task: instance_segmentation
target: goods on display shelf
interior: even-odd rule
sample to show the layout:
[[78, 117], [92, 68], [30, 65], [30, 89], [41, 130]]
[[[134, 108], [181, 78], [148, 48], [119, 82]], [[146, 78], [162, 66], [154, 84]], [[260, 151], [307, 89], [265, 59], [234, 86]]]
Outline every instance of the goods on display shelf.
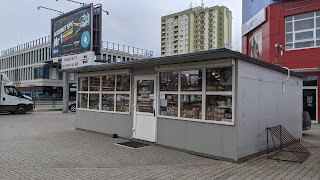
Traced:
[[117, 101], [116, 108], [118, 112], [129, 112], [130, 110], [130, 96], [128, 95], [117, 95]]
[[172, 106], [171, 107], [167, 107], [165, 108], [161, 107], [160, 115], [167, 116], [177, 117], [178, 115], [178, 107]]
[[200, 119], [202, 118], [202, 116], [201, 107], [196, 107], [192, 108], [192, 110], [182, 109], [181, 110], [181, 117], [184, 118]]
[[224, 121], [231, 121], [232, 117], [232, 109], [230, 108], [225, 108], [211, 107], [207, 107], [206, 114], [206, 120]]
[[103, 94], [102, 97], [102, 110], [107, 111], [114, 111], [114, 95], [107, 94]]
[[160, 97], [160, 115], [169, 116], [177, 117], [178, 115], [178, 95], [170, 94], [161, 94]]
[[80, 91], [88, 91], [88, 78], [87, 77], [85, 78], [79, 78], [80, 85], [79, 88]]
[[91, 77], [90, 80], [90, 91], [100, 91], [100, 77]]
[[130, 104], [126, 103], [122, 102], [124, 103], [117, 104], [117, 111], [120, 112], [129, 112], [129, 105]]

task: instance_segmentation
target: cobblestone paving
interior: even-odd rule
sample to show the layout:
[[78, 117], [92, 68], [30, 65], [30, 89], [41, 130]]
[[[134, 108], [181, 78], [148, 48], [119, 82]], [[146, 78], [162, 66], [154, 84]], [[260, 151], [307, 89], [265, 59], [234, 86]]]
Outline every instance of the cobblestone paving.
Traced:
[[60, 112], [34, 112], [24, 115], [0, 115], [0, 180], [5, 179], [117, 179], [145, 179], [149, 180], [160, 179], [272, 179], [320, 179], [320, 125], [313, 125], [312, 129], [304, 132], [303, 144], [309, 149], [311, 155], [304, 163], [278, 162], [266, 159], [265, 155], [252, 159], [243, 163], [233, 163], [204, 158], [160, 147], [155, 146], [134, 150], [113, 145], [114, 143], [125, 141], [121, 139], [114, 139], [105, 135], [75, 130], [74, 127], [74, 114], [63, 114]]

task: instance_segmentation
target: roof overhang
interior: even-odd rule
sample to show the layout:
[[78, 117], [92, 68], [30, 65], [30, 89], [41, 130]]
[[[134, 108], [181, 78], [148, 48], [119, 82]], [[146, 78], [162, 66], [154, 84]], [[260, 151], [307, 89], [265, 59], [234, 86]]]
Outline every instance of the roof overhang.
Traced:
[[[143, 59], [130, 61], [103, 64], [87, 66], [60, 70], [60, 71], [64, 72], [77, 73], [90, 72], [103, 71], [123, 69], [129, 69], [142, 70], [152, 68], [163, 65], [169, 65], [187, 63], [196, 62], [213, 61], [218, 60], [229, 59], [242, 60], [248, 62], [271, 69], [287, 74], [287, 70], [280, 66], [268, 63], [248, 56], [235, 51], [223, 48], [222, 49], [218, 49], [179, 55], [154, 58]], [[298, 73], [293, 72], [290, 74], [299, 77], [305, 77]]]

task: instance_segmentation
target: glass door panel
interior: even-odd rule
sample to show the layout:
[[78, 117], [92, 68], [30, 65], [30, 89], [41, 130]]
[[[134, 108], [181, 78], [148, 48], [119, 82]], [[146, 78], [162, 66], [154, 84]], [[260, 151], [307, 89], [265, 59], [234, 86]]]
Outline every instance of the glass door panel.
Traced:
[[149, 113], [154, 113], [154, 97], [155, 99], [154, 93], [155, 89], [154, 88], [154, 80], [137, 80], [137, 107], [136, 111], [138, 112]]
[[305, 111], [309, 112], [311, 120], [316, 120], [317, 114], [317, 107], [316, 94], [316, 89], [304, 89], [303, 92], [303, 111]]

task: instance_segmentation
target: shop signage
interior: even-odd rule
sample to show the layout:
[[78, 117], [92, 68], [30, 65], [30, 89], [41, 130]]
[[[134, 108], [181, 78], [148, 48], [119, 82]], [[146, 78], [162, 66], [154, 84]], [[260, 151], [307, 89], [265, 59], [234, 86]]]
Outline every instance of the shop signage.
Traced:
[[257, 27], [261, 24], [266, 21], [266, 9], [264, 8], [260, 11], [254, 16], [245, 23], [242, 26], [242, 36], [246, 35], [249, 32]]
[[80, 54], [66, 56], [62, 57], [62, 69], [67, 69], [80, 67], [92, 65], [97, 64], [94, 61], [95, 56], [93, 51], [89, 51], [91, 52], [88, 52]]
[[77, 88], [77, 84], [75, 83], [69, 83], [69, 88]]
[[77, 84], [75, 83], [69, 83], [69, 86], [70, 92], [75, 92], [77, 89]]

